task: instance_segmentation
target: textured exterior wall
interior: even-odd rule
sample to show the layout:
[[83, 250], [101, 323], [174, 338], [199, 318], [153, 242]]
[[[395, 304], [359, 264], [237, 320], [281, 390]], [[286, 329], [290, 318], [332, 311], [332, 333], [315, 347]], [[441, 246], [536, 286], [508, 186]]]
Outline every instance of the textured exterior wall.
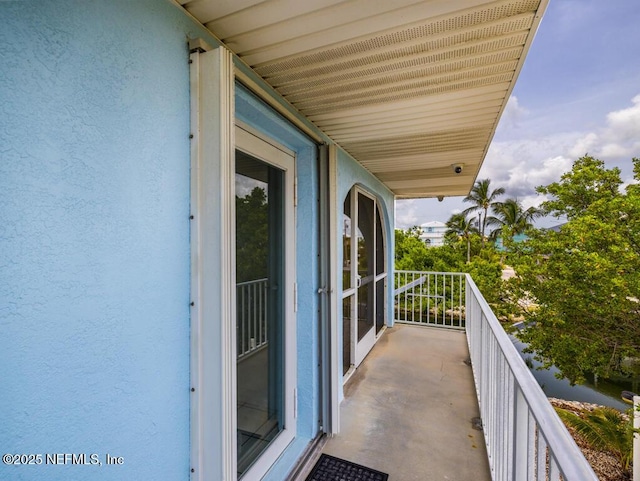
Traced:
[[104, 465], [106, 453], [124, 458], [124, 465], [99, 467], [70, 465], [0, 466], [0, 479], [25, 480], [187, 480], [189, 476], [189, 140], [189, 83], [187, 37], [196, 27], [168, 1], [105, 1], [0, 2], [0, 323], [0, 448], [3, 453], [75, 453], [98, 454]]
[[[167, 0], [51, 1], [43, 2], [0, 2], [0, 327], [0, 454], [85, 454], [87, 464], [96, 453], [104, 466], [78, 466], [63, 456], [62, 465], [16, 466], [0, 465], [0, 480], [187, 480], [189, 476], [189, 288], [190, 284], [189, 197], [190, 182], [188, 37], [208, 35]], [[315, 145], [245, 91], [236, 99], [238, 117], [297, 152], [299, 205], [297, 210], [298, 334], [298, 435], [265, 478], [274, 481], [283, 479], [318, 430], [317, 231], [317, 178]], [[345, 154], [339, 161], [339, 203], [356, 181], [377, 195], [386, 208], [388, 258], [392, 264], [393, 197], [380, 183]], [[105, 466], [106, 454], [123, 457], [124, 465]]]

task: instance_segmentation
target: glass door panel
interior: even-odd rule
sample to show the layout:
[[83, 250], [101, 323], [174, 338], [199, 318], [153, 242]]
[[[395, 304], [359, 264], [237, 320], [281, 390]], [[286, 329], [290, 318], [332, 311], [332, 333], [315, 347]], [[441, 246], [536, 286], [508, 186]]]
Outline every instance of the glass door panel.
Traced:
[[376, 275], [384, 274], [385, 270], [385, 265], [384, 261], [385, 257], [384, 248], [384, 242], [383, 225], [381, 217], [380, 209], [376, 208], [375, 225], [376, 244], [375, 248], [376, 252]]
[[352, 338], [351, 334], [352, 316], [352, 305], [354, 297], [352, 296], [343, 297], [343, 375], [347, 373], [352, 365]]
[[376, 250], [376, 288], [376, 333], [379, 333], [385, 325], [385, 304], [384, 299], [386, 278], [385, 267], [385, 259], [383, 223], [380, 209], [376, 207], [375, 224]]
[[374, 321], [374, 304], [373, 287], [374, 283], [370, 281], [358, 288], [358, 323], [357, 325], [358, 341], [362, 341], [366, 334], [372, 330]]
[[351, 263], [351, 236], [352, 223], [351, 214], [351, 193], [349, 192], [344, 202], [343, 221], [343, 267], [342, 271], [343, 287], [345, 291], [352, 287]]
[[358, 192], [357, 205], [358, 216], [356, 234], [357, 241], [358, 289], [358, 306], [357, 313], [358, 317], [357, 330], [358, 341], [361, 341], [364, 337], [374, 326], [374, 295], [373, 290], [375, 258], [374, 229], [374, 213], [375, 205], [372, 199]]
[[386, 281], [383, 225], [375, 200], [355, 186], [345, 197], [343, 217], [343, 374], [347, 375], [351, 367], [359, 365], [375, 343], [376, 335], [384, 326], [385, 314], [385, 285]]
[[343, 209], [343, 230], [342, 234], [343, 256], [342, 281], [343, 299], [343, 375], [347, 374], [353, 363], [352, 355], [353, 351], [352, 346], [353, 338], [352, 334], [353, 308], [355, 297], [355, 283], [354, 266], [352, 262], [353, 252], [354, 247], [352, 241], [353, 236], [352, 207], [352, 196], [350, 191], [345, 198]]
[[237, 150], [235, 179], [236, 199], [236, 326], [238, 359], [237, 364], [237, 453], [238, 477], [242, 476], [260, 455], [284, 428], [284, 332], [285, 326], [284, 303], [284, 261], [285, 257], [284, 212], [284, 171], [254, 158]]
[[384, 304], [385, 282], [385, 278], [376, 281], [376, 321], [376, 333], [380, 332], [384, 326], [385, 322], [385, 318], [384, 313], [385, 313]]

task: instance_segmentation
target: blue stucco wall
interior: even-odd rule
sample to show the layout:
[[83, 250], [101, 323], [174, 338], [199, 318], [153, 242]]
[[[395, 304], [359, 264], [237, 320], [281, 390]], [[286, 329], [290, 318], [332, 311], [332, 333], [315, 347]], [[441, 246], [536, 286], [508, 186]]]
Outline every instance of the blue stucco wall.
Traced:
[[[188, 37], [202, 36], [214, 45], [215, 40], [167, 0], [50, 0], [46, 2], [0, 2], [0, 296], [0, 453], [57, 454], [97, 454], [104, 464], [106, 454], [123, 457], [123, 466], [40, 465], [36, 466], [0, 466], [0, 479], [25, 480], [189, 480], [189, 308], [190, 264], [189, 215], [190, 182]], [[317, 431], [319, 414], [317, 283], [317, 172], [315, 144], [241, 87], [236, 102], [237, 117], [296, 152], [299, 196], [296, 223], [298, 288], [297, 338], [298, 398], [297, 437], [264, 479], [282, 481]], [[340, 203], [355, 182], [377, 195], [386, 212], [389, 263], [393, 261], [393, 197], [378, 181], [343, 152], [339, 157], [338, 195]]]
[[0, 452], [5, 453], [79, 453], [122, 456], [123, 466], [0, 466], [0, 479], [23, 480], [187, 480], [189, 476], [189, 154], [189, 82], [187, 38], [199, 29], [167, 1], [50, 1], [42, 2], [0, 2], [0, 294]]
[[298, 181], [298, 203], [296, 211], [296, 266], [298, 290], [297, 333], [298, 412], [297, 425], [297, 438], [288, 448], [264, 479], [278, 481], [284, 479], [309, 442], [318, 432], [319, 407], [318, 336], [318, 280], [317, 197], [318, 193], [317, 150], [315, 144], [257, 98], [244, 87], [237, 85], [236, 92], [236, 117], [296, 153], [296, 173]]

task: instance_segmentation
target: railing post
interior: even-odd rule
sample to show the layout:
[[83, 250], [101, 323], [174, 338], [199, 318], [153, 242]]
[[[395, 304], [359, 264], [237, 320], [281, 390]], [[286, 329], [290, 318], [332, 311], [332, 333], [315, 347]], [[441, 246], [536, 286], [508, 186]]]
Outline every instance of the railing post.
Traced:
[[[633, 481], [640, 481], [640, 434], [636, 431], [633, 435]], [[633, 396], [633, 426], [635, 430], [640, 429], [640, 396]]]
[[532, 456], [533, 450], [533, 445], [530, 441], [529, 437], [530, 433], [529, 424], [529, 412], [526, 401], [519, 387], [515, 385], [514, 400], [514, 409], [513, 414], [514, 418], [513, 425], [514, 423], [513, 444], [514, 448], [513, 465], [512, 471], [514, 476], [513, 480], [527, 480], [532, 479], [533, 473], [530, 469], [529, 462]]
[[236, 300], [237, 304], [236, 315], [237, 319], [236, 321], [237, 357], [239, 359], [257, 350], [266, 344], [268, 340], [266, 321], [267, 299], [267, 279], [259, 279], [251, 281], [244, 282], [236, 284]]

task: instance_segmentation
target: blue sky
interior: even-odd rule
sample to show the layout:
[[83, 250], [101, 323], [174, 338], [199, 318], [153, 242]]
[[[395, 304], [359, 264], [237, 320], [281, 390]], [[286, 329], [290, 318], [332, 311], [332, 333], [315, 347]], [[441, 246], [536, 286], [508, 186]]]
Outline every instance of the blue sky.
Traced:
[[[477, 179], [490, 178], [494, 187], [506, 187], [506, 197], [517, 197], [525, 207], [539, 204], [543, 199], [535, 193], [535, 187], [557, 181], [563, 172], [570, 170], [573, 160], [587, 153], [601, 159], [610, 167], [620, 166], [624, 181], [632, 180], [632, 157], [640, 157], [640, 20], [640, 2], [636, 0], [551, 0]], [[434, 220], [445, 222], [451, 215], [469, 206], [459, 197], [446, 199], [440, 203], [435, 199], [396, 201], [396, 227], [405, 228]], [[539, 225], [548, 226], [558, 223], [553, 219], [544, 219]]]

